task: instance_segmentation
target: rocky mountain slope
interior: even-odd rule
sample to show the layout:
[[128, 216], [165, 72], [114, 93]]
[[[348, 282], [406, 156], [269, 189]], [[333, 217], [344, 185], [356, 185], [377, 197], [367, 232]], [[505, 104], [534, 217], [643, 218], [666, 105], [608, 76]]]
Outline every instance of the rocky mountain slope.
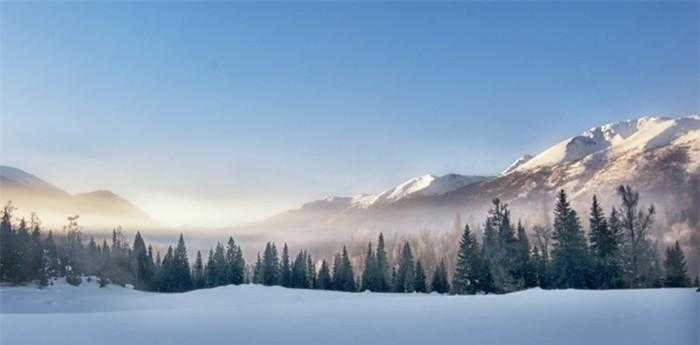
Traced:
[[[658, 235], [661, 240], [669, 231], [675, 231], [674, 238], [683, 237], [688, 238], [697, 226], [700, 194], [700, 115], [675, 118], [647, 116], [636, 119], [593, 127], [576, 136], [564, 140], [536, 155], [521, 157], [496, 178], [474, 177], [453, 174], [440, 177], [428, 175], [412, 179], [380, 193], [353, 197], [332, 197], [307, 203], [300, 208], [273, 217], [249, 228], [303, 229], [305, 233], [315, 230], [328, 231], [355, 231], [415, 232], [423, 229], [440, 230], [451, 229], [456, 214], [461, 213], [463, 220], [477, 225], [482, 222], [493, 198], [499, 198], [509, 204], [515, 217], [531, 225], [548, 223], [555, 193], [562, 188], [568, 192], [585, 225], [590, 201], [594, 194], [598, 196], [607, 210], [618, 202], [615, 190], [620, 184], [629, 184], [641, 192], [643, 207], [653, 203], [658, 211]], [[684, 224], [685, 229], [673, 230], [673, 224]]]

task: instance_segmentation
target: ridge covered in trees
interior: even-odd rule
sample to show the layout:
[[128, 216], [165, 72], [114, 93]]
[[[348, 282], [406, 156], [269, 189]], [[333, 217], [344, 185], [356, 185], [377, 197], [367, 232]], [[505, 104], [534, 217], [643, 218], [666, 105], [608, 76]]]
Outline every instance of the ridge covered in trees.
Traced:
[[653, 206], [645, 210], [639, 207], [639, 194], [628, 186], [620, 186], [618, 192], [621, 202], [606, 215], [596, 196], [592, 200], [586, 232], [578, 214], [571, 206], [564, 190], [558, 192], [551, 226], [532, 228], [536, 240], [532, 246], [525, 227], [519, 221], [515, 226], [507, 205], [495, 198], [484, 224], [481, 239], [466, 224], [458, 241], [452, 271], [448, 270], [448, 257], [442, 257], [434, 267], [426, 267], [414, 254], [408, 241], [403, 243], [395, 261], [389, 259], [383, 234], [379, 234], [376, 244], [368, 243], [361, 264], [355, 267], [345, 246], [333, 256], [332, 263], [324, 259], [317, 262], [307, 250], [301, 250], [292, 256], [286, 242], [280, 251], [275, 243], [268, 242], [253, 264], [246, 264], [240, 244], [231, 237], [224, 243], [219, 242], [209, 250], [205, 261], [201, 251], [197, 251], [194, 262], [190, 263], [184, 238], [181, 233], [174, 248], [170, 246], [162, 253], [146, 243], [139, 231], [130, 245], [120, 227], [113, 231], [110, 242], [84, 238], [78, 223], [78, 216], [70, 217], [60, 237], [49, 231], [43, 234], [38, 216], [32, 215], [29, 220], [14, 220], [12, 203], [6, 204], [0, 215], [0, 281], [15, 284], [34, 282], [41, 288], [50, 284], [52, 278], [63, 277], [71, 284], [80, 284], [83, 276], [96, 276], [101, 286], [108, 284], [131, 285], [140, 290], [163, 292], [180, 292], [223, 285], [251, 283], [292, 288], [349, 291], [395, 292], [399, 293], [428, 292], [466, 294], [506, 293], [538, 286], [547, 289], [569, 288], [590, 289], [672, 287], [688, 287], [694, 284], [688, 275], [684, 254], [678, 242], [666, 249], [665, 260], [661, 260], [649, 236], [655, 213]]

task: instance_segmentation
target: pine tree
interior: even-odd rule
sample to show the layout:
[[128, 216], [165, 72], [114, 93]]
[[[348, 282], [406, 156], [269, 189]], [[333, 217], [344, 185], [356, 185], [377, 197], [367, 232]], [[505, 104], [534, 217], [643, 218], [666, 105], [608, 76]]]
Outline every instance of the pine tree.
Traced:
[[189, 263], [184, 239], [181, 233], [174, 253], [173, 260], [173, 271], [175, 279], [175, 284], [174, 288], [176, 292], [187, 291], [192, 289], [192, 282]]
[[427, 292], [426, 281], [426, 275], [420, 260], [416, 261], [414, 281], [413, 286], [414, 284], [414, 289], [416, 292], [425, 293]]
[[263, 265], [260, 254], [258, 251], [257, 255], [257, 259], [253, 269], [253, 275], [252, 282], [255, 284], [262, 284], [262, 275]]
[[340, 267], [338, 271], [339, 278], [340, 279], [336, 280], [337, 288], [342, 291], [346, 291], [353, 292], [357, 290], [356, 284], [354, 278], [354, 273], [353, 269], [347, 250], [345, 246], [343, 246], [342, 254], [340, 263]]
[[674, 246], [666, 248], [666, 258], [664, 262], [665, 271], [664, 286], [667, 287], [690, 287], [690, 279], [687, 274], [687, 268], [684, 254], [678, 241], [676, 241]]
[[49, 231], [47, 238], [44, 244], [45, 251], [48, 262], [48, 269], [47, 273], [50, 278], [54, 278], [58, 276], [61, 270], [61, 264], [59, 259], [58, 250], [51, 231]]
[[308, 288], [315, 289], [317, 284], [316, 269], [311, 254], [307, 253], [306, 258], [307, 259], [306, 266], [306, 272], [307, 282]]
[[565, 192], [561, 190], [558, 195], [558, 200], [554, 210], [553, 239], [554, 241], [552, 251], [554, 282], [555, 286], [559, 288], [586, 288], [586, 283], [587, 265], [588, 267], [586, 240], [577, 215], [570, 205]]
[[279, 259], [276, 247], [273, 242], [267, 242], [265, 250], [263, 254], [263, 262], [261, 274], [262, 284], [265, 285], [270, 286], [279, 284]]
[[203, 262], [202, 258], [201, 251], [197, 251], [196, 258], [192, 271], [192, 276], [195, 289], [200, 289], [205, 287], [206, 285]]
[[41, 239], [40, 228], [38, 220], [34, 214], [32, 214], [31, 229], [32, 227], [31, 240], [31, 252], [30, 263], [31, 279], [43, 280], [47, 285], [43, 285], [41, 281], [39, 284], [40, 287], [48, 285], [48, 279], [45, 254], [44, 251], [44, 246]]
[[653, 223], [655, 211], [654, 207], [650, 206], [646, 212], [638, 209], [639, 201], [639, 193], [635, 191], [629, 186], [619, 186], [618, 193], [621, 199], [620, 211], [621, 211], [620, 223], [624, 236], [622, 251], [623, 274], [627, 286], [634, 288], [653, 287], [658, 285], [660, 280], [659, 274], [657, 253], [648, 237], [648, 233]]
[[228, 284], [228, 268], [224, 246], [218, 241], [213, 253], [211, 267], [209, 270], [209, 278], [210, 286], [222, 286]]
[[285, 287], [291, 287], [291, 269], [289, 255], [288, 246], [285, 241], [283, 248], [282, 254], [281, 273], [281, 285]]
[[396, 287], [396, 292], [414, 292], [415, 290], [414, 284], [415, 278], [415, 274], [414, 269], [415, 269], [413, 257], [410, 247], [410, 243], [405, 242], [404, 246], [401, 252], [401, 258], [399, 262], [399, 267], [397, 272]]
[[233, 260], [230, 264], [231, 276], [231, 283], [237, 285], [243, 284], [245, 281], [245, 270], [246, 264], [245, 260], [243, 256], [243, 252], [240, 245], [234, 245], [234, 251]]
[[323, 260], [320, 267], [317, 279], [318, 283], [316, 288], [323, 290], [327, 290], [331, 289], [332, 285], [332, 279], [330, 274], [330, 270], [326, 261], [327, 260]]
[[372, 247], [372, 243], [369, 241], [367, 253], [365, 257], [364, 268], [361, 279], [361, 291], [380, 291], [381, 287], [379, 283], [377, 261], [374, 253]]
[[484, 260], [488, 262], [488, 265], [496, 292], [508, 292], [524, 287], [514, 275], [517, 267], [518, 254], [515, 233], [510, 220], [510, 213], [506, 204], [502, 204], [498, 198], [493, 200], [493, 207], [490, 211], [484, 227], [484, 239], [482, 249]]
[[137, 289], [148, 290], [152, 288], [154, 272], [153, 271], [153, 263], [149, 256], [145, 243], [139, 231], [137, 231], [134, 241], [133, 248], [131, 254], [132, 270], [134, 277], [134, 285]]
[[296, 257], [292, 265], [290, 283], [290, 287], [295, 288], [309, 288], [308, 282], [307, 271], [307, 257], [305, 251], [301, 250]]
[[342, 259], [340, 253], [336, 253], [334, 257], [334, 262], [332, 270], [332, 285], [331, 290], [342, 290], [343, 282], [343, 277], [341, 276], [342, 266]]
[[0, 281], [6, 282], [16, 280], [15, 274], [16, 270], [15, 241], [15, 236], [12, 224], [12, 215], [15, 209], [9, 201], [4, 207], [1, 214], [0, 227]]
[[385, 245], [383, 233], [380, 233], [378, 239], [376, 253], [375, 257], [376, 259], [376, 287], [377, 291], [382, 292], [387, 292], [391, 290], [391, 285], [389, 273], [389, 267]]
[[433, 272], [433, 276], [431, 280], [431, 290], [441, 294], [448, 293], [450, 290], [449, 282], [448, 281], [446, 264], [444, 259], [442, 259]]
[[19, 223], [18, 229], [16, 231], [14, 239], [14, 258], [15, 266], [13, 270], [14, 272], [14, 284], [20, 284], [26, 282], [32, 279], [33, 272], [32, 269], [33, 264], [31, 259], [32, 247], [31, 239], [25, 219], [23, 217]]
[[458, 248], [453, 281], [453, 288], [456, 294], [475, 294], [479, 288], [478, 283], [479, 278], [476, 269], [476, 261], [479, 254], [479, 249], [475, 239], [471, 233], [469, 225], [466, 224]]
[[528, 237], [524, 227], [519, 220], [517, 227], [517, 258], [516, 262], [517, 266], [515, 277], [521, 280], [524, 287], [528, 289], [537, 285], [537, 277], [535, 265], [531, 257], [531, 250]]
[[591, 287], [594, 288], [606, 289], [617, 288], [621, 286], [621, 270], [619, 266], [620, 243], [619, 222], [617, 215], [617, 211], [613, 208], [611, 215], [612, 226], [609, 225], [595, 195], [594, 194], [592, 202], [589, 220], [590, 227], [589, 236], [592, 270], [592, 276]]

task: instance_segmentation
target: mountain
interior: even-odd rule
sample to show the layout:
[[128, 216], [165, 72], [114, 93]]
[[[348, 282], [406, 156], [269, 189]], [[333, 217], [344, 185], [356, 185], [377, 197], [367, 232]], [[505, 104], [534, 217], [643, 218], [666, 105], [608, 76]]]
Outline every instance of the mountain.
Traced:
[[30, 212], [36, 212], [46, 227], [59, 227], [65, 224], [67, 216], [78, 214], [80, 225], [91, 228], [105, 228], [110, 229], [118, 225], [143, 228], [156, 225], [151, 217], [132, 203], [109, 191], [97, 191], [72, 195], [57, 187], [23, 170], [7, 166], [0, 166], [0, 196], [3, 204], [11, 201], [17, 209], [17, 216], [28, 217]]
[[622, 184], [629, 184], [641, 193], [641, 206], [646, 207], [653, 203], [657, 210], [656, 239], [667, 241], [676, 238], [696, 238], [700, 228], [700, 116], [695, 115], [678, 118], [648, 116], [594, 127], [558, 143], [536, 155], [526, 155], [518, 159], [499, 176], [492, 178], [452, 174], [439, 177], [430, 175], [413, 178], [383, 192], [352, 197], [332, 197], [304, 204], [301, 208], [283, 213], [258, 224], [249, 225], [247, 229], [255, 232], [277, 230], [326, 236], [330, 233], [351, 234], [361, 232], [415, 233], [425, 229], [448, 231], [454, 227], [455, 216], [459, 213], [465, 221], [477, 227], [484, 221], [493, 198], [498, 198], [509, 204], [514, 217], [530, 225], [549, 224], [555, 193], [564, 188], [569, 194], [573, 205], [578, 211], [583, 224], [587, 227], [588, 208], [593, 195], [597, 195], [607, 211], [619, 203], [615, 188]]

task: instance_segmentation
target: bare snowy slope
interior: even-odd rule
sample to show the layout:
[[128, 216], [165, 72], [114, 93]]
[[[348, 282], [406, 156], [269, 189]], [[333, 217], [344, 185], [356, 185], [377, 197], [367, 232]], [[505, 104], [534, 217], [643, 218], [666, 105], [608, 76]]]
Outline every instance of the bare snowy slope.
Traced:
[[0, 287], [0, 343], [17, 345], [162, 344], [330, 344], [444, 344], [535, 344], [539, 345], [580, 344], [651, 345], [665, 344], [689, 345], [698, 343], [698, 312], [699, 294], [692, 289], [664, 289], [599, 291], [534, 289], [507, 295], [447, 296], [419, 294], [348, 293], [314, 290], [300, 290], [254, 285], [227, 286], [184, 293], [165, 294], [141, 292], [110, 285], [100, 289], [94, 281], [74, 287], [62, 282], [43, 290], [30, 287]]

